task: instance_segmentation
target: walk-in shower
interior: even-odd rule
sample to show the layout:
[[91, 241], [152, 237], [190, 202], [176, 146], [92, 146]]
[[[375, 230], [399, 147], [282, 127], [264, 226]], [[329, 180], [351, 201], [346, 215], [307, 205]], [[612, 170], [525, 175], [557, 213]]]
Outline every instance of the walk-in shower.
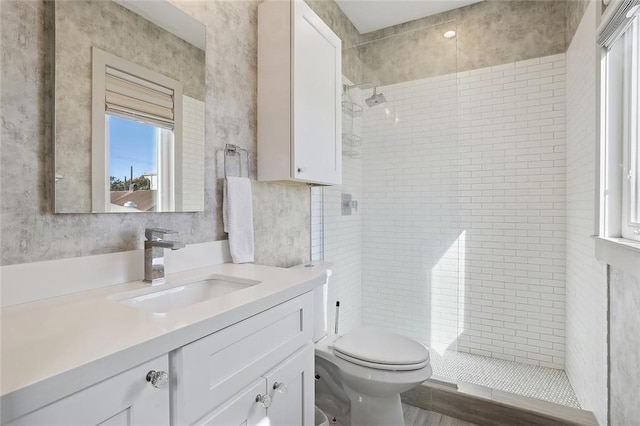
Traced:
[[[430, 348], [435, 377], [448, 382], [466, 381], [572, 406], [579, 406], [564, 372], [563, 224], [564, 142], [560, 128], [555, 135], [540, 121], [564, 111], [563, 81], [558, 78], [558, 96], [549, 95], [546, 79], [540, 73], [564, 68], [563, 54], [480, 68], [466, 56], [460, 61], [456, 37], [446, 38], [444, 33], [457, 30], [455, 20], [438, 25], [383, 32], [383, 36], [367, 35], [365, 42], [344, 49], [345, 90], [343, 118], [343, 185], [313, 190], [315, 255], [335, 263], [329, 293], [330, 301], [341, 300], [340, 329], [345, 331], [360, 325], [382, 327], [413, 337]], [[358, 201], [358, 211], [346, 216], [342, 215], [343, 193]]]

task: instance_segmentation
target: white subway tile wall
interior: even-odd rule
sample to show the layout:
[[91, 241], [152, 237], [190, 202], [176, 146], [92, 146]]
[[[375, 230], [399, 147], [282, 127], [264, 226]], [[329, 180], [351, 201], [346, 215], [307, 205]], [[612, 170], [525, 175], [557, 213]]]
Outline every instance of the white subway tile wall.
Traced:
[[562, 54], [379, 88], [389, 101], [384, 106], [365, 111], [363, 161], [364, 198], [361, 203], [363, 218], [363, 323], [395, 329], [416, 337], [440, 352], [449, 349], [547, 367], [564, 368], [565, 345], [565, 56]]
[[363, 260], [362, 311], [364, 324], [392, 329], [420, 340], [442, 355], [448, 349], [456, 349], [459, 326], [458, 320], [459, 246], [465, 242], [460, 240], [459, 153], [457, 134], [458, 92], [456, 75], [440, 77], [392, 85], [379, 88], [387, 100], [387, 104], [364, 110], [363, 180], [364, 198], [361, 202], [363, 219]]
[[459, 74], [460, 116], [462, 229], [467, 231], [464, 309], [464, 331], [460, 337], [459, 351], [547, 367], [564, 368], [565, 302], [565, 150], [565, 54], [560, 54]]
[[596, 83], [595, 72], [597, 61], [595, 41], [596, 3], [591, 1], [567, 51], [567, 264], [566, 272], [567, 300], [566, 371], [582, 407], [593, 412], [601, 425], [607, 424], [607, 282], [606, 265], [595, 259], [594, 241], [590, 236], [594, 231], [596, 140]]
[[[345, 157], [344, 185], [324, 188], [324, 203], [320, 203], [320, 190], [314, 190], [314, 217], [324, 208], [324, 219], [314, 226], [314, 252], [318, 257], [323, 243], [325, 260], [336, 262], [330, 286], [330, 303], [342, 300], [341, 331], [360, 324], [386, 327], [417, 338], [443, 357], [446, 351], [459, 351], [546, 367], [565, 368], [565, 215], [566, 155], [565, 54], [561, 54], [493, 67], [381, 87], [388, 103], [366, 110], [360, 123], [364, 142], [361, 160]], [[351, 216], [341, 216], [340, 193], [351, 193], [359, 203], [359, 211]]]
[[324, 212], [325, 216], [324, 229], [325, 235], [324, 246], [325, 259], [334, 264], [332, 268], [333, 273], [329, 282], [329, 324], [330, 330], [334, 330], [334, 312], [335, 300], [341, 302], [339, 328], [340, 333], [346, 332], [361, 324], [362, 314], [361, 308], [362, 294], [362, 216], [360, 207], [349, 216], [341, 216], [341, 193], [351, 194], [354, 200], [360, 201], [362, 197], [361, 170], [361, 160], [343, 157], [343, 185], [324, 188]]
[[324, 233], [323, 212], [324, 200], [323, 187], [311, 187], [311, 244], [312, 260], [316, 261], [320, 261], [324, 260], [324, 239], [323, 237]]
[[[334, 330], [335, 310], [335, 302], [340, 300], [341, 306], [340, 310], [339, 331], [342, 333], [360, 325], [362, 316], [361, 308], [362, 304], [362, 194], [362, 160], [343, 155], [343, 181], [341, 185], [312, 189], [312, 250], [315, 259], [320, 259], [323, 254], [326, 261], [333, 263], [332, 275], [329, 281], [329, 299], [328, 325], [330, 330]], [[359, 209], [346, 217], [341, 215], [341, 193], [352, 194], [352, 199], [359, 202]], [[360, 105], [364, 103], [362, 92], [358, 89], [353, 89], [349, 91], [353, 100]], [[362, 117], [353, 117], [353, 133], [361, 135], [362, 130]]]
[[183, 95], [183, 133], [182, 156], [182, 183], [183, 211], [200, 211], [204, 210], [204, 159], [205, 119], [205, 106], [204, 102]]

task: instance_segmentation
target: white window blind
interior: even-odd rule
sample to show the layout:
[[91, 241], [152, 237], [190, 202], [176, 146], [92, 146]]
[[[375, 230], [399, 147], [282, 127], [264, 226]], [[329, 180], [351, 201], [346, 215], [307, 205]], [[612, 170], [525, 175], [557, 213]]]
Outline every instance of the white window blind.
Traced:
[[606, 20], [602, 22], [598, 31], [598, 44], [603, 47], [610, 48], [613, 44], [625, 31], [631, 23], [633, 19], [633, 14], [632, 9], [640, 5], [640, 0], [622, 0], [609, 7], [615, 8], [612, 14], [610, 14]]
[[173, 129], [175, 116], [174, 111], [174, 90], [106, 66], [105, 77], [105, 111], [110, 114], [131, 118], [159, 126], [164, 128]]

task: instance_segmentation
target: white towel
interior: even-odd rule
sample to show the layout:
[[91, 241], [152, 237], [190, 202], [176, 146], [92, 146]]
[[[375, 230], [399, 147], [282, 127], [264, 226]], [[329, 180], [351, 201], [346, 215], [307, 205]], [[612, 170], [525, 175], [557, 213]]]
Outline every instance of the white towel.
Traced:
[[254, 244], [253, 221], [252, 198], [251, 183], [249, 178], [239, 177], [227, 177], [225, 180], [223, 194], [223, 215], [224, 231], [228, 233], [230, 250], [233, 263], [248, 263], [254, 261]]

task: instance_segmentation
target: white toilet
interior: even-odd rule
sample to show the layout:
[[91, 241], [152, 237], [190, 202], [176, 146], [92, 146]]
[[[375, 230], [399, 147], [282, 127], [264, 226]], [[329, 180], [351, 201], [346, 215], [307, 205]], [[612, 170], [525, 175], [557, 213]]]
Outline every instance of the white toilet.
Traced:
[[413, 388], [429, 378], [432, 373], [428, 350], [425, 346], [410, 338], [385, 330], [370, 328], [359, 328], [342, 335], [327, 334], [326, 319], [327, 313], [326, 298], [327, 284], [314, 292], [316, 315], [314, 334], [315, 345], [316, 387], [316, 402], [318, 406], [336, 418], [341, 426], [389, 426], [404, 425], [403, 416], [399, 394]]

